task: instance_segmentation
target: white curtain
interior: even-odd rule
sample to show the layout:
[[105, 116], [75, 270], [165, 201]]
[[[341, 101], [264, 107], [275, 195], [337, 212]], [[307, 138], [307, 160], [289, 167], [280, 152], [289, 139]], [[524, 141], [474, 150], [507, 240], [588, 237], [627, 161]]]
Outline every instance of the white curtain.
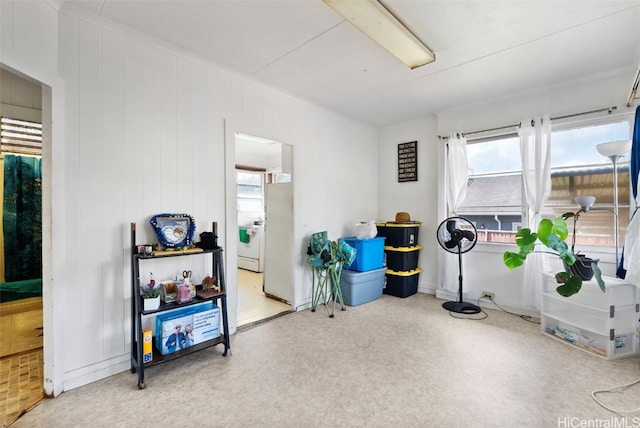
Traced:
[[[550, 160], [551, 142], [551, 122], [548, 115], [524, 120], [520, 124], [519, 131], [523, 179], [526, 201], [528, 208], [528, 227], [535, 231], [542, 217], [540, 213], [550, 192], [551, 186]], [[543, 273], [549, 269], [543, 253], [533, 253], [528, 258], [523, 267], [523, 303], [525, 307], [532, 306], [540, 310], [541, 293], [543, 284]]]
[[454, 215], [464, 201], [466, 195], [469, 173], [466, 140], [462, 134], [458, 133], [451, 133], [448, 140], [447, 163], [447, 172], [448, 176], [447, 183], [447, 201], [450, 214]]
[[[467, 190], [469, 173], [466, 140], [461, 133], [450, 133], [448, 140], [448, 147], [446, 161], [447, 169], [447, 184], [446, 193], [449, 215], [455, 215], [465, 199]], [[459, 287], [458, 274], [458, 262], [457, 255], [447, 253], [444, 260], [445, 264], [444, 271], [443, 288], [453, 292], [457, 292]]]

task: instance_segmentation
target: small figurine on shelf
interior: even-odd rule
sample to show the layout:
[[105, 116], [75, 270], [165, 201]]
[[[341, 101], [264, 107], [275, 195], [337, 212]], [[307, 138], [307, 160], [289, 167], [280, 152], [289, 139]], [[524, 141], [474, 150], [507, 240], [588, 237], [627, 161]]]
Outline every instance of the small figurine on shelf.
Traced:
[[212, 297], [217, 293], [221, 292], [221, 288], [218, 284], [217, 278], [214, 276], [206, 276], [202, 281], [202, 290], [198, 291], [197, 296], [203, 299], [208, 299]]
[[191, 280], [191, 276], [192, 272], [189, 270], [184, 270], [182, 273], [183, 279], [185, 284], [190, 284]]
[[211, 277], [212, 276], [207, 276], [202, 280], [203, 290], [207, 290], [211, 289], [216, 292], [220, 292], [220, 287], [217, 283], [217, 279], [215, 276]]

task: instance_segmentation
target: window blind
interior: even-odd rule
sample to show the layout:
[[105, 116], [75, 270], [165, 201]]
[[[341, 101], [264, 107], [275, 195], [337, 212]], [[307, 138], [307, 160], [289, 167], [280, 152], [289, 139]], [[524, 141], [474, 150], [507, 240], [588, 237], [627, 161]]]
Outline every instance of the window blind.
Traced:
[[21, 120], [4, 117], [0, 117], [0, 150], [7, 153], [28, 154], [41, 156], [42, 152], [42, 126], [40, 123]]

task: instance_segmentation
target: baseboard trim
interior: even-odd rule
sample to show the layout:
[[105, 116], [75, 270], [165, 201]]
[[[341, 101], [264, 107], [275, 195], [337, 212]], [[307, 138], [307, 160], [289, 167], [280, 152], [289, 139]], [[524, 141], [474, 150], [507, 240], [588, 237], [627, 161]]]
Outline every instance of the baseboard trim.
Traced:
[[[127, 354], [101, 362], [97, 364], [86, 366], [76, 370], [65, 373], [63, 391], [67, 391], [111, 376], [131, 369], [131, 356]], [[137, 381], [132, 375], [132, 383]]]

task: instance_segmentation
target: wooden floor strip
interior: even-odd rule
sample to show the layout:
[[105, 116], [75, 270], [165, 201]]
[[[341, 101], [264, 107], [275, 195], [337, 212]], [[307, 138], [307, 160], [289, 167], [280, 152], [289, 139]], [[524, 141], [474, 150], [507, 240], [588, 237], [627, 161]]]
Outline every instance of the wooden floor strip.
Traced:
[[41, 401], [44, 395], [43, 327], [42, 306], [42, 297], [37, 297], [8, 302], [0, 304], [0, 370], [0, 427], [7, 427], [25, 412]]
[[44, 396], [43, 350], [41, 348], [36, 350], [28, 351], [0, 358], [0, 427], [7, 427], [17, 419], [25, 412], [42, 400]]

